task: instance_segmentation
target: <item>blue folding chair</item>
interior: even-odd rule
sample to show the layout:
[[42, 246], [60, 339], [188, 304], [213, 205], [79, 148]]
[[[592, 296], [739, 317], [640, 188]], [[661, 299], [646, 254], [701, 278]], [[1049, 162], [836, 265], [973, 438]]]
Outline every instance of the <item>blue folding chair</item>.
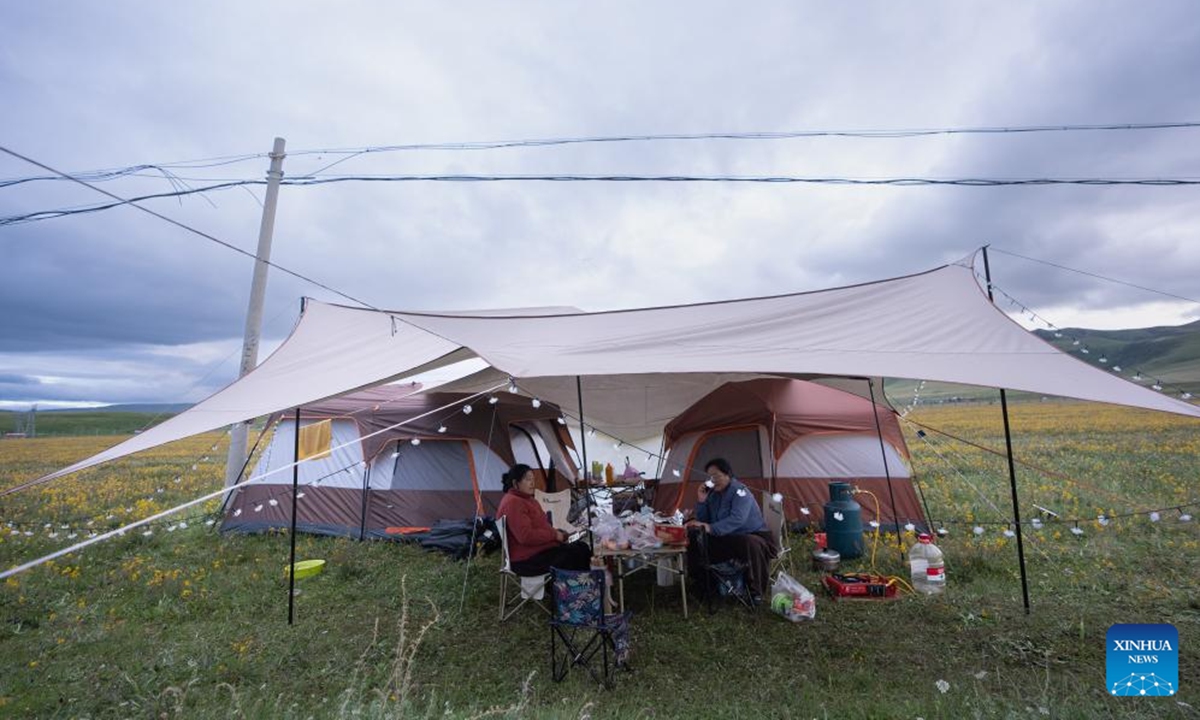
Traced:
[[[577, 571], [551, 568], [553, 608], [550, 621], [552, 679], [560, 682], [574, 665], [585, 667], [596, 681], [610, 690], [614, 685], [616, 668], [628, 669], [630, 613], [605, 614], [603, 605], [606, 594], [604, 569]], [[594, 666], [598, 658], [599, 668]]]

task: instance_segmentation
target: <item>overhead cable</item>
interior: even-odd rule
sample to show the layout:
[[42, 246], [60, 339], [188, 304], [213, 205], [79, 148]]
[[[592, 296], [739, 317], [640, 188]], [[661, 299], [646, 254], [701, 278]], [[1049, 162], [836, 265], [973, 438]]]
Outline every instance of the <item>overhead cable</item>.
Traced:
[[1057, 132], [1102, 131], [1125, 131], [1200, 128], [1200, 121], [1179, 121], [1172, 122], [1063, 125], [999, 126], [948, 128], [876, 129], [774, 131], [683, 133], [575, 137], [465, 142], [419, 143], [303, 151], [291, 154], [362, 154], [393, 151], [424, 150], [483, 150], [522, 147], [539, 147], [578, 144], [668, 141], [731, 140], [777, 140], [828, 137], [874, 139], [893, 139], [945, 135], [982, 134], [1023, 134]]
[[[255, 255], [219, 238], [137, 204], [137, 200], [127, 200], [107, 191], [4, 147], [0, 145], [0, 151], [70, 180], [118, 201], [116, 204], [107, 206], [128, 205], [233, 251], [264, 263], [282, 272], [314, 285], [367, 308], [379, 310], [370, 304], [302, 274]], [[205, 191], [203, 189], [186, 189], [172, 194], [176, 196]], [[0, 225], [7, 224], [0, 219]]]
[[[416, 143], [340, 148], [301, 150], [288, 153], [293, 157], [313, 155], [346, 155], [310, 174], [315, 175], [359, 155], [404, 151], [472, 151], [528, 147], [546, 147], [581, 144], [602, 144], [642, 142], [725, 140], [746, 141], [780, 140], [810, 138], [900, 139], [935, 136], [1055, 133], [1133, 131], [1200, 128], [1200, 121], [1168, 121], [1144, 123], [1073, 124], [1015, 126], [988, 126], [945, 128], [874, 129], [769, 131], [688, 133], [643, 134], [481, 141]], [[149, 169], [215, 167], [266, 157], [264, 152], [175, 162], [138, 165], [125, 168], [72, 172], [71, 176], [98, 181], [111, 179]], [[0, 188], [32, 181], [60, 180], [58, 175], [10, 179], [0, 179]]]
[[[802, 184], [810, 185], [911, 187], [920, 186], [996, 187], [1011, 186], [1053, 186], [1057, 185], [1171, 187], [1200, 185], [1200, 178], [925, 178], [921, 177], [863, 178], [781, 176], [665, 175], [603, 175], [561, 174], [557, 175], [505, 174], [484, 175], [476, 174], [417, 174], [413, 175], [367, 175], [319, 177], [305, 176], [283, 179], [280, 184], [290, 186], [307, 186], [353, 182], [580, 182], [633, 182], [640, 183], [663, 182]], [[255, 185], [265, 185], [267, 181], [254, 179], [223, 182], [212, 185], [124, 199], [108, 193], [119, 202], [32, 212], [0, 218], [0, 226], [19, 224], [99, 211], [152, 199], [169, 198]]]

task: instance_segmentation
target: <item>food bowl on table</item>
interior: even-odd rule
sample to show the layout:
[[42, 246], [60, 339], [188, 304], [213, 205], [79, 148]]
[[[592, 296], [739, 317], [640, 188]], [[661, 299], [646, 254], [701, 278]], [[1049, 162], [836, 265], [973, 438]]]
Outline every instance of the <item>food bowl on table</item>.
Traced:
[[665, 544], [670, 545], [687, 545], [687, 531], [685, 527], [680, 525], [664, 524], [655, 524], [655, 536]]

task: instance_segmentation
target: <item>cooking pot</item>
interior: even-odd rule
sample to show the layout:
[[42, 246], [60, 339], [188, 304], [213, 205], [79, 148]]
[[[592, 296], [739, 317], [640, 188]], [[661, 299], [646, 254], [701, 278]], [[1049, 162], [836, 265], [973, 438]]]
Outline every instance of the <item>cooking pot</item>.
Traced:
[[841, 556], [839, 552], [831, 549], [826, 548], [817, 550], [812, 553], [813, 565], [813, 569], [819, 571], [832, 572], [837, 570], [840, 563]]

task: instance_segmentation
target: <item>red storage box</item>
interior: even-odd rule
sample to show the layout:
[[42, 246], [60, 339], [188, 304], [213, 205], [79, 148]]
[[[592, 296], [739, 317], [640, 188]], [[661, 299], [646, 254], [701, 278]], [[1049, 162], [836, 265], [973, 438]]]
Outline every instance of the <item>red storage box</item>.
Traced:
[[677, 525], [659, 524], [655, 524], [655, 536], [665, 544], [670, 545], [687, 545], [687, 531], [685, 527]]

